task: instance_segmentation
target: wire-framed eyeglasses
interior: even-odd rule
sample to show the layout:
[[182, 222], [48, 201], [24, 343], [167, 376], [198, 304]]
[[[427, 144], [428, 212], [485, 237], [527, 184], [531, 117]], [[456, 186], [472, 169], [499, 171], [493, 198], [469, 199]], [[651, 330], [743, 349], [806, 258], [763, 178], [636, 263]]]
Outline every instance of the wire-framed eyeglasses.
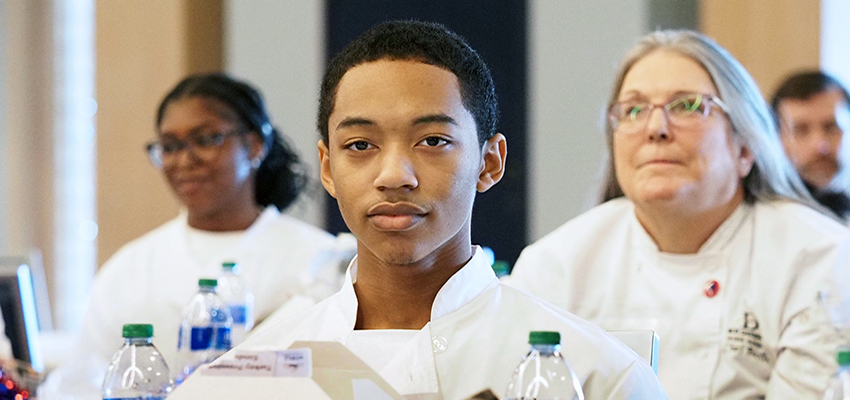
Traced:
[[676, 127], [686, 129], [698, 127], [706, 120], [715, 105], [725, 113], [728, 113], [727, 107], [720, 98], [709, 94], [687, 93], [671, 100], [664, 104], [653, 104], [645, 101], [633, 100], [618, 102], [612, 105], [608, 113], [608, 118], [614, 132], [624, 134], [635, 133], [645, 128], [654, 109], [660, 108], [667, 118], [668, 123]]
[[176, 159], [181, 150], [191, 151], [194, 156], [204, 161], [210, 161], [216, 158], [227, 137], [232, 136], [241, 135], [247, 131], [242, 128], [227, 131], [201, 134], [193, 134], [184, 139], [164, 138], [160, 140], [148, 143], [145, 148], [151, 163], [157, 168], [172, 164]]

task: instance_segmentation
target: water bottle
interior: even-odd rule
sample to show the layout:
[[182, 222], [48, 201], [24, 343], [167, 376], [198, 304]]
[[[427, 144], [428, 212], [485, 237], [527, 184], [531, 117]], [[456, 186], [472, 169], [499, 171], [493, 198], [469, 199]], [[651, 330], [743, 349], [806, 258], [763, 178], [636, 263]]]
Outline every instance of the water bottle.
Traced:
[[839, 366], [836, 372], [830, 379], [823, 400], [850, 400], [850, 346], [847, 345], [850, 341], [850, 302], [845, 290], [841, 289], [835, 289], [831, 291], [820, 291], [819, 296], [819, 303], [821, 314], [827, 319], [823, 322], [832, 326], [843, 344], [839, 346], [836, 352], [836, 360]]
[[164, 400], [173, 388], [173, 383], [168, 366], [160, 353], [152, 343], [153, 327], [149, 324], [125, 324], [123, 328], [124, 345], [115, 354], [109, 367], [102, 388], [102, 395], [104, 400]]
[[231, 339], [234, 346], [242, 342], [249, 331], [253, 328], [254, 322], [254, 296], [250, 289], [244, 282], [239, 275], [240, 269], [236, 263], [230, 262], [222, 263], [222, 271], [218, 278], [218, 286], [216, 291], [219, 296], [227, 305], [232, 318], [231, 333]]
[[837, 353], [837, 360], [839, 367], [837, 371], [831, 378], [823, 399], [826, 400], [850, 400], [850, 349], [840, 349]]
[[560, 353], [560, 333], [547, 331], [532, 331], [529, 335], [530, 352], [525, 356], [516, 369], [506, 391], [505, 400], [584, 400], [583, 392], [578, 377]]
[[233, 321], [225, 304], [216, 293], [217, 279], [199, 279], [199, 292], [195, 295], [184, 311], [179, 333], [178, 346], [179, 367], [175, 380], [177, 384], [182, 383], [186, 378], [190, 374], [201, 365], [211, 362], [231, 348], [230, 328]]

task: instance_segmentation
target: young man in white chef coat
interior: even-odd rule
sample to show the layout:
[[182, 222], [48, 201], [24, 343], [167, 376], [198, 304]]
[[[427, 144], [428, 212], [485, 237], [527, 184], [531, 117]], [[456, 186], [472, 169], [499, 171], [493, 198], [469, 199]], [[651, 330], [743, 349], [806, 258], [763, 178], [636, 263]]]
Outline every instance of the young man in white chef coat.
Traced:
[[[318, 122], [322, 139], [318, 142], [322, 184], [337, 201], [347, 225], [358, 240], [358, 255], [349, 268], [342, 290], [300, 315], [266, 328], [237, 349], [286, 348], [296, 340], [339, 341], [374, 369], [402, 395], [418, 398], [462, 399], [488, 388], [502, 394], [517, 364], [528, 351], [528, 332], [538, 330], [560, 331], [564, 355], [575, 370], [589, 399], [662, 399], [666, 397], [648, 363], [599, 328], [520, 291], [500, 284], [480, 247], [471, 244], [470, 229], [474, 196], [494, 186], [503, 176], [506, 156], [506, 138], [495, 131], [498, 113], [494, 85], [488, 69], [476, 52], [460, 37], [438, 24], [397, 20], [377, 25], [358, 38], [333, 59], [323, 79]], [[193, 391], [191, 378], [177, 392]]]

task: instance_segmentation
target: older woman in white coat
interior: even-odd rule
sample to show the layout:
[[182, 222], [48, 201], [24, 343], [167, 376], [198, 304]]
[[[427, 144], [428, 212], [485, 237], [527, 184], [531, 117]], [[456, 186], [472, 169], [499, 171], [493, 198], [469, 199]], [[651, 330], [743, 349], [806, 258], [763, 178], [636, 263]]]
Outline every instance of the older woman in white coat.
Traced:
[[523, 251], [508, 282], [542, 297], [607, 329], [653, 329], [660, 335], [659, 378], [671, 399], [739, 399], [770, 398], [819, 399], [836, 364], [832, 357], [840, 341], [818, 306], [817, 295], [843, 279], [838, 274], [850, 269], [850, 232], [815, 206], [781, 150], [773, 120], [754, 80], [728, 52], [707, 37], [689, 31], [668, 31], [649, 34], [627, 54], [619, 70], [609, 102], [606, 130], [610, 156], [604, 203], [569, 222]]

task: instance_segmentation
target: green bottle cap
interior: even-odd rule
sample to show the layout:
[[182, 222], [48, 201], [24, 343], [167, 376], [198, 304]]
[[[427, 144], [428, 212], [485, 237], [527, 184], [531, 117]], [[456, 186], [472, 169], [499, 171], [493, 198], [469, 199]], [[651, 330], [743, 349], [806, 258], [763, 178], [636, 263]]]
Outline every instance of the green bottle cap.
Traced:
[[205, 279], [203, 278], [198, 280], [200, 281], [198, 282], [200, 287], [215, 288], [217, 285], [217, 280], [215, 279]]
[[841, 366], [845, 366], [850, 365], [850, 349], [843, 349], [838, 351], [836, 357], [837, 363]]
[[555, 345], [559, 345], [561, 340], [559, 332], [551, 331], [532, 331], [529, 335], [529, 344], [538, 344]]
[[223, 268], [229, 270], [231, 270], [235, 268], [236, 267], [236, 263], [234, 262], [224, 262], [222, 265]]
[[153, 328], [151, 324], [125, 324], [123, 327], [123, 338], [149, 338], [153, 337]]

